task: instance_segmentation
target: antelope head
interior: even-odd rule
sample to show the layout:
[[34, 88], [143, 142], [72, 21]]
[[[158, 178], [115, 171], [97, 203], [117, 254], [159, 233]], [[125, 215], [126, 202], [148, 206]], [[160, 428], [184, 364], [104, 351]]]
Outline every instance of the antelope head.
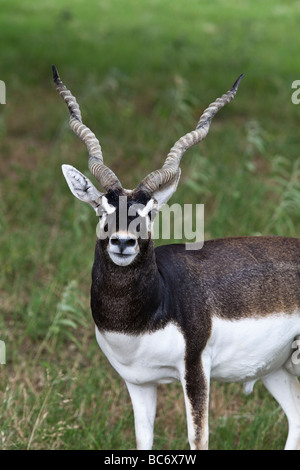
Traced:
[[94, 209], [100, 220], [98, 236], [101, 240], [103, 250], [109, 260], [120, 266], [128, 266], [144, 252], [151, 239], [152, 228], [155, 216], [163, 205], [166, 204], [176, 190], [180, 176], [180, 161], [186, 150], [203, 140], [208, 133], [211, 121], [214, 116], [220, 109], [234, 98], [243, 74], [239, 77], [231, 89], [209, 105], [202, 115], [195, 129], [179, 139], [170, 150], [161, 169], [156, 170], [147, 175], [134, 190], [124, 189], [120, 181], [113, 171], [104, 164], [100, 143], [92, 131], [82, 123], [80, 108], [75, 98], [62, 82], [54, 65], [52, 65], [53, 76], [56, 89], [68, 106], [70, 117], [70, 126], [73, 131], [86, 145], [88, 152], [88, 166], [90, 171], [100, 184], [105, 192], [100, 192], [85, 175], [72, 166], [68, 165], [62, 165], [62, 170], [71, 192], [79, 199], [90, 204]]

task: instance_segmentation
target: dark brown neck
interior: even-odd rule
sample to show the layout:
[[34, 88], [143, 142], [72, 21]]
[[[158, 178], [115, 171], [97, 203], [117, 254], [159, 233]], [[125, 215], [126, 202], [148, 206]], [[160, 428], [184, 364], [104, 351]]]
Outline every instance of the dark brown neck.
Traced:
[[109, 258], [98, 239], [95, 250], [95, 256], [92, 274], [91, 301], [92, 314], [98, 329], [137, 334], [146, 330], [152, 330], [162, 326], [166, 321], [163, 314], [162, 297], [162, 280], [158, 272], [154, 252], [153, 244], [151, 240], [143, 253], [139, 255], [132, 265], [125, 267], [115, 265]]

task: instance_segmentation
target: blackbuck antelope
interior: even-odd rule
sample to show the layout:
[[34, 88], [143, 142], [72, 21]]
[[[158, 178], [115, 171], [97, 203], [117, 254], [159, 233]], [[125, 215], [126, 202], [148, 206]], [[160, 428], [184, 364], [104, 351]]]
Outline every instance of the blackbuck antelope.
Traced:
[[[79, 107], [76, 100], [62, 82], [53, 65], [54, 81], [58, 92], [67, 104], [70, 114], [70, 127], [88, 148], [88, 167], [105, 191], [100, 193], [89, 179], [72, 166], [63, 165], [62, 170], [71, 191], [79, 199], [90, 204], [101, 219], [92, 273], [91, 306], [99, 345], [111, 364], [125, 381], [131, 398], [134, 412], [137, 449], [152, 449], [157, 385], [174, 381], [181, 381], [185, 401], [190, 449], [206, 449], [208, 445], [208, 417], [210, 380], [244, 383], [245, 393], [250, 393], [255, 382], [260, 379], [282, 407], [288, 419], [289, 429], [285, 449], [300, 449], [300, 385], [297, 378], [300, 374], [297, 345], [300, 332], [300, 239], [284, 237], [236, 237], [206, 241], [200, 250], [186, 250], [184, 244], [175, 244], [154, 248], [152, 230], [154, 216], [175, 192], [180, 176], [180, 161], [185, 151], [205, 138], [214, 114], [235, 97], [241, 77], [237, 80], [232, 89], [216, 100], [205, 110], [198, 123], [196, 129], [180, 138], [171, 149], [162, 167], [146, 176], [133, 191], [124, 189], [114, 172], [104, 165], [100, 143], [90, 129], [83, 124]], [[128, 214], [127, 225], [119, 224], [120, 200], [125, 201]], [[141, 236], [137, 224], [145, 227], [146, 236]], [[135, 229], [129, 223], [138, 221]]]

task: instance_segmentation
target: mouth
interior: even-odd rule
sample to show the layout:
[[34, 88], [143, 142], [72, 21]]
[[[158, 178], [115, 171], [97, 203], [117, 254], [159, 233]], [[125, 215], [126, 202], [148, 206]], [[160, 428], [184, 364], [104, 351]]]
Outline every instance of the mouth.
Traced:
[[117, 253], [112, 251], [108, 251], [108, 253], [112, 261], [116, 264], [120, 266], [126, 266], [130, 264], [136, 256], [137, 253], [130, 254], [122, 253]]

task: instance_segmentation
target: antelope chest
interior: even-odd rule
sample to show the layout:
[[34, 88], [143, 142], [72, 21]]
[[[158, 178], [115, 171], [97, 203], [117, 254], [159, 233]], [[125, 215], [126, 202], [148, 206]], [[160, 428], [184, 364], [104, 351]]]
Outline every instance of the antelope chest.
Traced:
[[96, 328], [96, 339], [101, 349], [108, 359], [111, 364], [123, 379], [128, 382], [136, 384], [153, 383], [169, 383], [180, 379], [181, 374], [184, 367], [185, 345], [185, 341], [183, 336], [178, 327], [170, 322], [165, 328], [152, 332], [134, 335], [112, 332], [101, 332]]

